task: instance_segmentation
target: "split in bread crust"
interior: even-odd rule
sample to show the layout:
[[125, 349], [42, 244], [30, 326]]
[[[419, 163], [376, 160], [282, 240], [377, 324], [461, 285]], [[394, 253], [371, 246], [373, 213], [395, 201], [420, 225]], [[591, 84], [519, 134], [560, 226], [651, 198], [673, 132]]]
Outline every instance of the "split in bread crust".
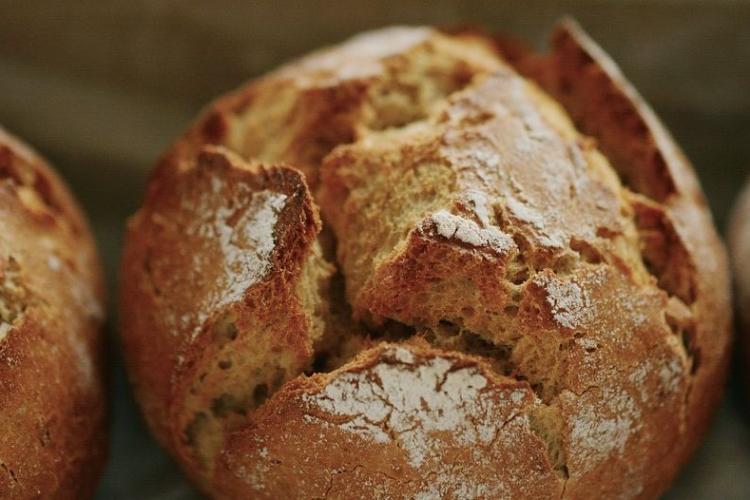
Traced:
[[157, 165], [143, 207], [130, 223], [123, 265], [123, 338], [136, 391], [152, 429], [206, 492], [216, 497], [423, 498], [653, 497], [664, 491], [699, 441], [723, 385], [730, 331], [725, 257], [691, 168], [658, 122], [607, 57], [569, 21], [555, 31], [552, 53], [540, 56], [477, 33], [446, 33], [424, 28], [392, 28], [363, 35], [290, 64], [217, 101]]

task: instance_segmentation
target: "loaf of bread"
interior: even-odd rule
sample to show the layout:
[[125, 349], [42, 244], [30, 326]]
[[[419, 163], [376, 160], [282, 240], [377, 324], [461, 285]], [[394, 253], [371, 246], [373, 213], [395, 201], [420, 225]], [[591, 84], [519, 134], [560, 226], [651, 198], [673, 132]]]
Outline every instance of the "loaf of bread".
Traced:
[[607, 56], [570, 21], [556, 28], [549, 54], [536, 54], [511, 41], [468, 31], [446, 32], [428, 28], [389, 28], [361, 35], [287, 65], [214, 102], [155, 167], [142, 206], [129, 223], [121, 273], [122, 337], [135, 390], [151, 429], [203, 491], [215, 498], [653, 498], [665, 490], [702, 438], [724, 383], [730, 334], [730, 305], [726, 258], [692, 168], [663, 127]]
[[0, 498], [43, 498], [78, 499], [91, 497], [103, 466], [106, 452], [103, 362], [103, 280], [93, 240], [84, 217], [65, 185], [43, 160], [18, 140], [0, 129], [0, 286]]

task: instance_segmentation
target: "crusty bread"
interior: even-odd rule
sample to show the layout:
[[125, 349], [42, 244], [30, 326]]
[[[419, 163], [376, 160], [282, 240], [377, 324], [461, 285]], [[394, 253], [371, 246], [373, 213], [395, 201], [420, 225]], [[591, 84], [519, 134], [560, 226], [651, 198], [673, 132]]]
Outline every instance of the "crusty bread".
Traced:
[[161, 160], [150, 180], [143, 206], [130, 222], [122, 268], [122, 336], [135, 389], [152, 430], [208, 495], [227, 498], [653, 498], [665, 490], [701, 439], [724, 382], [730, 333], [729, 291], [725, 256], [692, 169], [661, 125], [609, 59], [570, 21], [556, 29], [550, 54], [537, 55], [514, 43], [471, 32], [447, 33], [427, 28], [391, 28], [363, 35], [290, 64], [215, 102]]
[[103, 466], [106, 452], [102, 322], [103, 318], [103, 280], [93, 241], [82, 214], [60, 178], [30, 149], [0, 128], [0, 297], [0, 497], [5, 498], [86, 498], [91, 496]]

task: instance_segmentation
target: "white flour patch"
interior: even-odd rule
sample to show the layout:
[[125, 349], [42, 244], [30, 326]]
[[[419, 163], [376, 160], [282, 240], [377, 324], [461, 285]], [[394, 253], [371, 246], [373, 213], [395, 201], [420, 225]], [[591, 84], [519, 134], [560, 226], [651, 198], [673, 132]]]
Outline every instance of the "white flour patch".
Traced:
[[514, 391], [510, 393], [509, 397], [511, 401], [515, 404], [519, 405], [521, 404], [523, 400], [525, 395], [525, 391], [519, 390], [514, 390]]
[[650, 360], [646, 360], [636, 366], [629, 376], [629, 379], [638, 389], [642, 402], [647, 403], [650, 399], [650, 392], [648, 388], [647, 380], [649, 375], [653, 370], [653, 366]]
[[[271, 269], [270, 257], [275, 247], [274, 230], [278, 216], [286, 204], [287, 195], [266, 190], [253, 193], [245, 186], [240, 186], [239, 192], [235, 197], [242, 200], [250, 199], [248, 206], [243, 208], [236, 202], [224, 205], [216, 210], [214, 196], [220, 196], [226, 188], [224, 182], [214, 176], [211, 180], [211, 191], [206, 193], [196, 207], [191, 207], [186, 201], [183, 207], [189, 213], [195, 213], [200, 222], [188, 230], [188, 234], [208, 240], [218, 248], [218, 252], [222, 256], [217, 286], [211, 287], [212, 293], [194, 313], [184, 314], [179, 318], [184, 328], [193, 325], [193, 336], [212, 311], [241, 300], [248, 288], [261, 281]], [[205, 265], [200, 265], [201, 254], [196, 254], [196, 263], [195, 272], [204, 272]]]
[[[676, 393], [680, 388], [685, 378], [687, 369], [683, 364], [680, 358], [676, 356], [668, 359], [656, 361], [648, 359], [640, 363], [630, 374], [629, 379], [638, 389], [641, 395], [641, 399], [644, 403], [648, 402], [654, 397], [661, 401], [664, 396]], [[653, 380], [655, 377], [658, 382], [656, 390], [660, 391], [656, 394], [650, 394], [655, 392], [653, 383], [649, 384], [649, 379]]]
[[678, 390], [685, 375], [685, 369], [679, 359], [674, 356], [661, 366], [658, 373], [661, 386], [661, 389], [667, 393], [673, 393]]
[[265, 476], [270, 471], [270, 467], [266, 461], [260, 460], [250, 472], [245, 465], [241, 465], [238, 469], [238, 475], [251, 485], [254, 490], [259, 491], [265, 490]]
[[488, 208], [488, 200], [484, 193], [478, 190], [471, 189], [464, 193], [464, 200], [470, 204], [470, 206], [484, 228], [490, 225], [490, 214]]
[[413, 364], [415, 361], [413, 353], [409, 350], [401, 347], [396, 347], [392, 349], [386, 354], [392, 355], [393, 359], [404, 364]]
[[595, 350], [599, 348], [599, 344], [596, 340], [585, 338], [576, 338], [574, 342], [585, 350], [590, 351]]
[[564, 282], [545, 275], [535, 278], [535, 283], [545, 289], [547, 293], [546, 301], [550, 307], [551, 314], [557, 323], [561, 326], [571, 329], [577, 328], [593, 315], [591, 302], [585, 290], [575, 282]]
[[60, 258], [55, 255], [49, 255], [47, 261], [48, 267], [53, 271], [59, 271], [61, 268], [62, 264]]
[[433, 358], [417, 361], [409, 350], [398, 347], [392, 347], [383, 353], [383, 361], [366, 371], [341, 373], [320, 392], [303, 396], [303, 401], [311, 407], [337, 417], [350, 418], [342, 424], [331, 424], [308, 414], [306, 421], [333, 425], [375, 443], [394, 443], [404, 451], [409, 464], [417, 470], [424, 466], [440, 471], [415, 498], [443, 498], [447, 495], [457, 498], [503, 498], [506, 485], [496, 480], [480, 481], [467, 477], [463, 467], [444, 463], [447, 435], [459, 446], [479, 450], [499, 439], [501, 429], [508, 419], [513, 419], [502, 439], [514, 440], [530, 426], [527, 417], [517, 414], [529, 392], [519, 389], [511, 390], [498, 401], [488, 387], [489, 382], [476, 366], [455, 368], [453, 361], [443, 358]]
[[446, 210], [441, 210], [431, 215], [430, 218], [438, 235], [450, 240], [457, 240], [475, 247], [489, 247], [500, 253], [506, 252], [514, 248], [515, 244], [511, 237], [494, 227], [483, 228], [471, 220], [452, 214]]
[[645, 298], [636, 296], [637, 297], [623, 297], [618, 304], [623, 310], [625, 314], [629, 317], [633, 324], [633, 327], [639, 327], [645, 323], [647, 319], [646, 315], [642, 312], [649, 309], [649, 304], [647, 304]]
[[636, 368], [631, 374], [629, 378], [633, 383], [639, 385], [644, 383], [651, 369], [651, 362], [647, 360], [646, 362], [639, 364]]
[[533, 208], [523, 203], [511, 196], [507, 198], [507, 207], [515, 218], [532, 226], [538, 232], [537, 236], [541, 244], [551, 248], [563, 248], [565, 245], [565, 238], [562, 232], [555, 228], [560, 225], [558, 220], [549, 220]]
[[[418, 468], [433, 452], [434, 440], [428, 435], [433, 432], [452, 431], [457, 441], [467, 444], [482, 441], [472, 421], [474, 402], [480, 400], [480, 392], [487, 384], [487, 379], [474, 368], [467, 368], [451, 371], [452, 362], [443, 358], [434, 358], [420, 365], [380, 363], [370, 371], [360, 373], [352, 372], [343, 374], [335, 379], [320, 393], [314, 396], [307, 396], [307, 401], [331, 414], [353, 417], [342, 427], [378, 442], [389, 442], [391, 438], [384, 428], [397, 433], [412, 465]], [[392, 358], [404, 356], [393, 351]], [[465, 408], [464, 402], [473, 402]]]
[[573, 452], [584, 468], [588, 469], [610, 457], [614, 453], [623, 451], [628, 440], [640, 427], [641, 411], [637, 404], [629, 394], [621, 388], [606, 388], [602, 393], [603, 408], [597, 405], [581, 403], [578, 414], [572, 420], [571, 437]]
[[275, 246], [273, 232], [278, 214], [284, 206], [287, 198], [284, 194], [262, 191], [253, 195], [251, 205], [233, 227], [228, 224], [228, 218], [234, 214], [228, 209], [220, 210], [216, 215], [216, 223], [213, 227], [218, 238], [218, 244], [225, 258], [225, 274], [229, 282], [217, 301], [216, 308], [241, 299], [245, 290], [267, 275], [270, 265], [269, 257]]

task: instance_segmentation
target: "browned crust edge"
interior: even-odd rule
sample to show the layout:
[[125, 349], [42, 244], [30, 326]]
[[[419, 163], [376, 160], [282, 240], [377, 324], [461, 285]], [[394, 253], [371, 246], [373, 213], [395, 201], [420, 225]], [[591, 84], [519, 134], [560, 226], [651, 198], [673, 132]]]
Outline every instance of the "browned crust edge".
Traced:
[[[687, 403], [688, 427], [693, 438], [687, 441], [679, 454], [678, 464], [685, 463], [702, 441], [723, 392], [728, 372], [732, 339], [731, 297], [727, 254], [713, 223], [709, 209], [692, 165], [652, 110], [609, 57], [583, 30], [574, 19], [566, 18], [555, 29], [551, 38], [551, 55], [537, 55], [513, 45], [517, 67], [559, 99], [581, 130], [595, 137], [606, 154], [635, 191], [640, 192], [660, 207], [673, 226], [680, 243], [687, 249], [695, 281], [695, 302], [690, 306], [697, 321], [691, 348], [699, 355], [698, 366], [693, 376]], [[615, 126], [606, 137], [598, 127], [596, 110], [585, 105], [590, 96], [582, 93], [593, 88], [611, 101], [605, 123]], [[554, 65], [563, 63], [575, 68], [577, 79], [574, 85], [561, 84]], [[656, 491], [663, 491], [671, 482], [670, 478]], [[636, 145], [631, 149], [627, 148], [628, 143]]]

